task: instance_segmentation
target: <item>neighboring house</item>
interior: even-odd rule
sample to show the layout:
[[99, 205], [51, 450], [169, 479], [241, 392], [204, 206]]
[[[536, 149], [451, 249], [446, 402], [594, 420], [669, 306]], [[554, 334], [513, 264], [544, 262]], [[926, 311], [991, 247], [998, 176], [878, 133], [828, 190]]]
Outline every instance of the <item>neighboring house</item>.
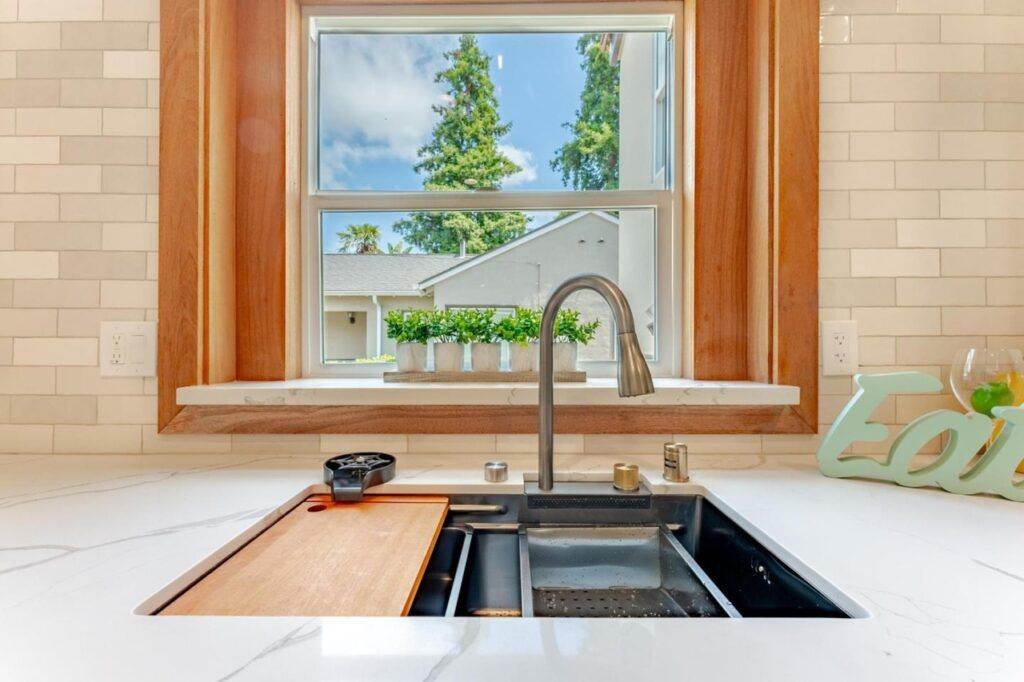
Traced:
[[464, 260], [452, 255], [398, 254], [360, 255], [352, 254], [323, 254], [324, 330], [324, 354], [327, 361], [351, 360], [396, 352], [394, 342], [385, 338], [382, 327], [383, 318], [391, 309], [434, 308], [434, 301], [419, 286], [419, 282]]
[[[487, 253], [467, 258], [450, 255], [383, 255], [325, 254], [323, 268], [325, 352], [327, 360], [347, 360], [394, 353], [395, 347], [382, 328], [382, 318], [391, 309], [426, 308], [490, 307], [509, 310], [518, 307], [539, 307], [554, 286], [576, 273], [591, 272], [617, 279], [619, 267], [619, 220], [601, 211], [582, 211], [557, 219]], [[608, 309], [596, 294], [582, 292], [571, 297], [566, 305], [580, 309], [586, 319], [600, 319], [602, 323], [597, 338], [583, 357], [610, 358], [612, 324]]]

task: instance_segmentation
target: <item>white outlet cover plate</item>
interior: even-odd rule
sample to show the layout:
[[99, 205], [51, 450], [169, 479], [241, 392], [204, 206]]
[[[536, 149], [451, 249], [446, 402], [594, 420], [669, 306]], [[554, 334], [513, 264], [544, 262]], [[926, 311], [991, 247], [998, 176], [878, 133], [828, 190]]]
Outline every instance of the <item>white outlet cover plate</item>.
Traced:
[[100, 326], [100, 376], [155, 377], [156, 350], [156, 321], [103, 321]]
[[824, 376], [852, 376], [858, 371], [859, 365], [858, 340], [857, 322], [853, 320], [831, 320], [822, 322], [822, 372]]

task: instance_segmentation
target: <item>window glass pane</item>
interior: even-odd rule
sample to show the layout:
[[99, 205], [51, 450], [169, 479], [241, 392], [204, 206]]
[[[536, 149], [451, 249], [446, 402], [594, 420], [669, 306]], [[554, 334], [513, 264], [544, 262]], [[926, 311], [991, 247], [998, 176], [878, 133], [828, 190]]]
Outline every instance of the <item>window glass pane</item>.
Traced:
[[[493, 308], [504, 314], [518, 307], [542, 308], [552, 290], [565, 279], [581, 273], [600, 273], [617, 282], [629, 299], [642, 347], [653, 358], [656, 334], [655, 209], [646, 208], [614, 210], [466, 212], [462, 211], [364, 212], [325, 211], [321, 213], [323, 336], [323, 362], [357, 362], [395, 354], [395, 342], [386, 338], [381, 319], [393, 309]], [[614, 330], [609, 308], [597, 294], [585, 291], [571, 295], [564, 307], [580, 310], [583, 321], [600, 321], [595, 339], [580, 351], [581, 360], [614, 360]], [[516, 221], [528, 226], [518, 238], [462, 244], [457, 238], [459, 228], [479, 221], [501, 224]], [[410, 248], [396, 231], [394, 225], [410, 221], [443, 235], [435, 241], [448, 247], [432, 249]]]
[[654, 132], [655, 120], [667, 118], [668, 98], [656, 98], [654, 72], [664, 73], [670, 57], [662, 31], [639, 31], [611, 33], [321, 33], [318, 40], [319, 82], [319, 188], [327, 190], [434, 191], [478, 189], [531, 190], [664, 189], [664, 177], [653, 174], [655, 151], [664, 146], [665, 129]]

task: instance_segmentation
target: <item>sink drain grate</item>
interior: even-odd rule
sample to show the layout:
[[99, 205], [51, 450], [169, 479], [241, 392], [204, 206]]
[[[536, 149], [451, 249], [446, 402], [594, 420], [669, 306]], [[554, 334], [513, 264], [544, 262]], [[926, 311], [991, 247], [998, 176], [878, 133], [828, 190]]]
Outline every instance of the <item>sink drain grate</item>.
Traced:
[[534, 600], [534, 615], [542, 617], [588, 617], [603, 618], [626, 617], [687, 617], [685, 610], [663, 589], [600, 589], [596, 590], [576, 589], [544, 589], [538, 588], [533, 590]]

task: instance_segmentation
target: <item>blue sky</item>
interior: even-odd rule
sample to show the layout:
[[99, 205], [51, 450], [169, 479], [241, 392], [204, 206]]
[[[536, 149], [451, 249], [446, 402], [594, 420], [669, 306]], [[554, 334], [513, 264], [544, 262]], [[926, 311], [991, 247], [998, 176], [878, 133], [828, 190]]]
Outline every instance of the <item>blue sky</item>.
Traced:
[[[428, 140], [437, 116], [429, 108], [443, 99], [441, 86], [433, 82], [433, 75], [444, 65], [442, 54], [458, 40], [456, 35], [356, 35], [334, 34], [321, 36], [321, 182], [326, 189], [418, 190], [423, 182], [411, 167], [416, 161], [415, 150]], [[491, 56], [491, 75], [497, 90], [501, 120], [513, 123], [510, 133], [501, 141], [503, 151], [524, 170], [506, 181], [506, 189], [562, 189], [561, 177], [548, 165], [556, 149], [570, 138], [562, 123], [574, 120], [584, 79], [575, 47], [579, 34], [537, 34], [478, 34], [479, 45]], [[380, 225], [383, 245], [400, 239], [389, 229], [399, 213], [326, 214], [323, 226], [325, 251], [337, 250], [336, 232], [353, 223], [370, 222]], [[537, 227], [555, 214], [536, 214], [530, 227]]]

